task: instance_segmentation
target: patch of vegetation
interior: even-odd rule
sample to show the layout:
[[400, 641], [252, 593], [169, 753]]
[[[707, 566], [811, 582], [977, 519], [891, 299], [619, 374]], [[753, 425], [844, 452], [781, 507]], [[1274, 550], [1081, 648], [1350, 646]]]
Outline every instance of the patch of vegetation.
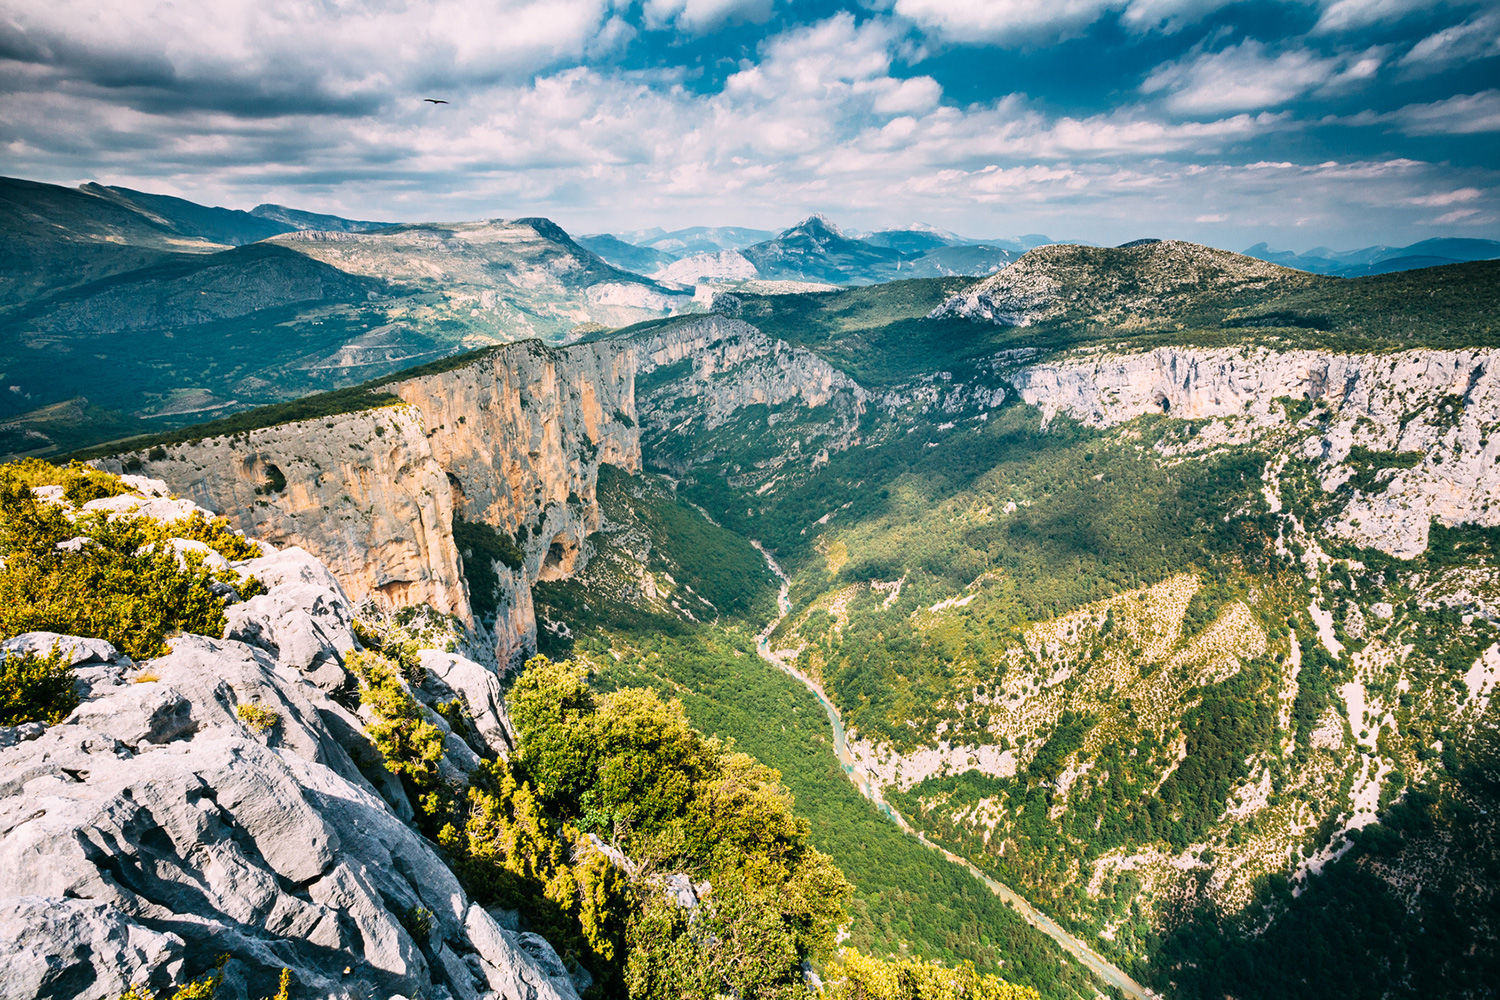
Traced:
[[952, 968], [908, 958], [882, 960], [846, 950], [826, 971], [827, 984], [821, 995], [828, 1000], [1003, 1000], [1037, 1000], [1039, 994], [1033, 989], [1014, 985], [994, 976], [978, 973], [968, 963]]
[[236, 716], [257, 733], [264, 735], [272, 731], [281, 722], [281, 716], [276, 710], [255, 702], [241, 702], [236, 707]]
[[54, 648], [50, 653], [40, 656], [31, 652], [13, 652], [4, 654], [0, 662], [0, 726], [15, 726], [33, 722], [54, 724], [62, 721], [79, 703], [71, 667], [65, 660], [61, 650]]
[[[419, 824], [442, 846], [469, 892], [483, 904], [518, 908], [530, 927], [549, 937], [568, 961], [585, 965], [595, 976], [594, 994], [653, 998], [716, 998], [729, 989], [743, 996], [788, 997], [801, 985], [801, 961], [829, 951], [849, 887], [837, 869], [808, 843], [808, 825], [793, 814], [791, 799], [774, 772], [689, 728], [681, 707], [642, 689], [596, 695], [574, 665], [535, 658], [518, 679], [508, 698], [521, 749], [512, 761], [485, 762], [461, 788], [441, 779], [441, 733], [406, 689], [394, 663], [374, 653], [355, 653], [348, 659], [363, 683], [362, 700], [377, 720], [369, 729], [390, 770], [400, 775], [420, 805]], [[688, 910], [668, 900], [664, 879], [668, 874], [711, 884]], [[596, 843], [607, 843], [631, 859], [627, 868], [618, 866]]]
[[511, 536], [487, 524], [467, 521], [455, 512], [453, 522], [453, 537], [463, 562], [463, 571], [469, 583], [474, 610], [483, 616], [494, 616], [498, 600], [499, 576], [493, 565], [498, 563], [512, 570], [519, 570], [524, 564], [525, 553]]
[[[147, 518], [75, 513], [66, 506], [37, 500], [28, 484], [35, 471], [12, 474], [9, 466], [0, 467], [0, 599], [0, 639], [35, 630], [102, 638], [136, 659], [162, 655], [169, 634], [180, 630], [217, 637], [225, 625], [223, 584], [247, 595], [257, 586], [233, 573], [217, 574], [204, 567], [202, 557], [190, 552], [181, 557], [164, 543], [174, 529]], [[237, 553], [250, 544], [223, 525], [199, 520], [183, 522], [185, 529]]]
[[390, 377], [373, 382], [243, 411], [234, 415], [172, 431], [136, 437], [87, 448], [68, 456], [74, 460], [88, 460], [134, 452], [144, 452], [174, 444], [193, 443], [209, 438], [242, 434], [273, 426], [365, 411], [400, 404], [400, 398], [391, 393], [378, 391], [379, 387], [391, 383]]

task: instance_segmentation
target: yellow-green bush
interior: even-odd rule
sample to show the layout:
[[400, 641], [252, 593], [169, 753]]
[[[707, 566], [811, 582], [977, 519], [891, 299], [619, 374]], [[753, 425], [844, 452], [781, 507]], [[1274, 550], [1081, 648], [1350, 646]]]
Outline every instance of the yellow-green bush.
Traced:
[[438, 764], [443, 754], [443, 735], [439, 727], [427, 719], [421, 706], [401, 682], [399, 665], [382, 654], [366, 650], [352, 652], [346, 659], [346, 665], [361, 680], [360, 703], [369, 708], [377, 720], [368, 727], [369, 735], [383, 756], [387, 769], [409, 781], [421, 794], [435, 791], [438, 779]]
[[[224, 628], [224, 598], [215, 593], [216, 583], [225, 582], [246, 596], [259, 586], [234, 574], [214, 574], [191, 552], [180, 566], [177, 555], [161, 543], [175, 530], [145, 517], [107, 518], [99, 514], [75, 514], [58, 504], [37, 501], [30, 488], [53, 480], [81, 496], [112, 489], [105, 474], [81, 467], [62, 470], [34, 461], [0, 467], [0, 606], [0, 639], [35, 630], [102, 638], [133, 657], [148, 658], [164, 653], [166, 636], [179, 631], [219, 636]], [[176, 525], [233, 555], [243, 555], [250, 544], [222, 525], [199, 517]], [[58, 546], [73, 541], [69, 550]]]
[[976, 972], [971, 965], [947, 967], [908, 958], [883, 960], [846, 949], [824, 972], [825, 985], [821, 995], [824, 1000], [1039, 1000], [1035, 989], [1015, 985], [993, 976]]
[[64, 660], [60, 651], [56, 649], [43, 657], [29, 652], [8, 654], [0, 664], [0, 726], [13, 726], [31, 722], [58, 723], [78, 705], [71, 668]]
[[73, 504], [81, 505], [95, 499], [126, 494], [132, 492], [120, 478], [75, 461], [63, 468], [39, 459], [27, 458], [6, 466], [6, 474], [28, 488], [54, 485], [63, 487], [64, 496]]
[[258, 733], [264, 734], [275, 728], [281, 722], [281, 715], [275, 710], [256, 703], [244, 702], [236, 705], [236, 716]]

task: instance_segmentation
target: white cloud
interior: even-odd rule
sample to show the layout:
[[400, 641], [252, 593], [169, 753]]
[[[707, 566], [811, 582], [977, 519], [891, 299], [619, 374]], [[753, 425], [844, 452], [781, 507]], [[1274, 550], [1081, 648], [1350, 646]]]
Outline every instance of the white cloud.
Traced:
[[466, 0], [435, 0], [422, 4], [380, 0], [360, 4], [324, 3], [311, 0], [216, 0], [212, 3], [173, 3], [168, 0], [122, 0], [103, 5], [87, 0], [53, 0], [11, 6], [1, 27], [17, 60], [49, 65], [63, 78], [110, 87], [143, 103], [154, 100], [189, 106], [241, 109], [345, 107], [372, 110], [390, 102], [503, 78], [519, 79], [555, 63], [580, 58], [601, 33], [618, 35], [623, 27], [608, 17], [608, 0], [499, 0], [482, 6]]
[[894, 12], [953, 43], [1046, 41], [1071, 36], [1110, 13], [1117, 13], [1128, 27], [1137, 32], [1158, 31], [1175, 32], [1234, 2], [1234, 0], [895, 0]]
[[1457, 62], [1500, 55], [1500, 13], [1488, 12], [1463, 23], [1449, 27], [1429, 35], [1418, 42], [1400, 59], [1400, 65], [1422, 72], [1434, 72]]
[[1475, 201], [1482, 197], [1482, 193], [1478, 188], [1469, 187], [1451, 191], [1414, 197], [1407, 200], [1409, 204], [1427, 207], [1443, 207]]
[[675, 26], [691, 34], [701, 34], [718, 28], [730, 22], [743, 23], [763, 23], [771, 16], [773, 5], [772, 0], [646, 0], [642, 7], [649, 27]]
[[1144, 94], [1165, 94], [1165, 105], [1174, 112], [1193, 115], [1256, 110], [1277, 107], [1311, 92], [1344, 89], [1372, 79], [1384, 61], [1381, 49], [1370, 49], [1365, 52], [1324, 57], [1303, 49], [1294, 49], [1272, 56], [1264, 44], [1252, 38], [1213, 53], [1198, 51], [1154, 70], [1140, 87]]
[[[1115, 242], [1148, 233], [1230, 241], [1249, 227], [1290, 231], [1299, 219], [1329, 241], [1350, 224], [1389, 227], [1435, 214], [1475, 209], [1469, 220], [1493, 216], [1500, 175], [1394, 158], [1310, 166], [1286, 160], [1235, 167], [1225, 155], [1299, 125], [1292, 115], [1240, 99], [1179, 121], [1150, 102], [1093, 114], [1055, 114], [1020, 93], [958, 106], [930, 76], [906, 77], [897, 60], [908, 33], [889, 18], [839, 15], [772, 36], [715, 90], [689, 87], [681, 68], [638, 72], [576, 66], [573, 57], [547, 55], [620, 44], [622, 2], [599, 1], [564, 28], [539, 29], [483, 56], [489, 41], [452, 42], [457, 26], [445, 23], [360, 66], [369, 38], [330, 40], [326, 63], [308, 62], [319, 95], [354, 94], [372, 110], [319, 106], [248, 113], [197, 99], [191, 106], [120, 102], [118, 92], [49, 64], [0, 63], [0, 88], [15, 98], [0, 104], [0, 150], [11, 173], [54, 179], [94, 179], [242, 207], [268, 200], [366, 218], [447, 219], [544, 214], [577, 231], [715, 222], [775, 227], [816, 209], [865, 227], [917, 216], [975, 236], [1037, 231]], [[1296, 88], [1316, 89], [1359, 76], [1364, 52], [1330, 58], [1314, 72], [1261, 49], [1250, 53], [1254, 68], [1296, 70]], [[447, 38], [448, 66], [470, 66], [461, 98], [442, 108], [422, 105], [437, 38]], [[1500, 112], [1500, 95], [1487, 91], [1462, 105], [1402, 109], [1416, 128]], [[1152, 93], [1192, 104], [1196, 56]], [[168, 50], [134, 40], [135, 70]], [[289, 57], [268, 50], [247, 58], [270, 67]], [[229, 58], [223, 44], [212, 42], [213, 59]], [[160, 73], [184, 72], [168, 59]]]
[[1432, 0], [1323, 0], [1323, 11], [1313, 31], [1318, 32], [1336, 32], [1363, 28], [1379, 24], [1389, 24], [1399, 20], [1412, 13], [1432, 9]]
[[1408, 105], [1396, 111], [1378, 115], [1364, 114], [1349, 120], [1354, 124], [1380, 122], [1394, 123], [1402, 132], [1411, 135], [1463, 135], [1500, 132], [1500, 90], [1489, 90], [1469, 95], [1458, 95], [1436, 102]]

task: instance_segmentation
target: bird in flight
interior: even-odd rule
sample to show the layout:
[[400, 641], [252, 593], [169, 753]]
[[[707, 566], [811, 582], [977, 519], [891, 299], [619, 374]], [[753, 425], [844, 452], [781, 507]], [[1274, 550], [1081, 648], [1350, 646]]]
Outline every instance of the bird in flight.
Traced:
[[424, 101], [429, 103], [438, 104], [448, 104], [449, 102], [445, 100], [429, 98], [424, 99]]

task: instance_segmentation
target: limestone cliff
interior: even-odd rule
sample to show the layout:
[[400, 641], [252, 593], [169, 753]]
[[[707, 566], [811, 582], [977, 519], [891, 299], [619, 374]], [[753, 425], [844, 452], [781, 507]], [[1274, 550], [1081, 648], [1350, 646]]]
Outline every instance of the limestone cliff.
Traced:
[[1093, 426], [1111, 426], [1150, 412], [1177, 418], [1216, 420], [1222, 444], [1246, 440], [1267, 429], [1286, 424], [1301, 403], [1312, 402], [1312, 413], [1295, 426], [1296, 445], [1306, 457], [1324, 463], [1324, 488], [1336, 488], [1352, 476], [1347, 461], [1356, 448], [1381, 455], [1405, 454], [1375, 491], [1359, 492], [1331, 528], [1359, 543], [1407, 558], [1425, 550], [1430, 522], [1500, 525], [1500, 437], [1492, 433], [1500, 421], [1500, 382], [1497, 350], [1417, 350], [1386, 354], [1342, 354], [1306, 350], [1281, 352], [1246, 347], [1217, 349], [1163, 348], [1144, 353], [1100, 355], [1029, 366], [1012, 377], [1022, 400], [1041, 409], [1045, 420], [1062, 413]]
[[[497, 659], [506, 664], [535, 646], [535, 629], [529, 590], [535, 580], [568, 573], [586, 553], [584, 539], [600, 522], [593, 489], [600, 461], [637, 469], [640, 450], [633, 418], [633, 353], [588, 344], [556, 351], [530, 341], [494, 349], [453, 368], [385, 385], [404, 403], [115, 456], [100, 463], [111, 470], [139, 469], [209, 507], [225, 511], [240, 529], [278, 544], [298, 543], [326, 562], [355, 602], [371, 600], [386, 606], [428, 604], [471, 625], [493, 626]], [[495, 563], [502, 589], [494, 623], [476, 622], [453, 530], [454, 516], [488, 525], [515, 539], [524, 555], [518, 568]]]

